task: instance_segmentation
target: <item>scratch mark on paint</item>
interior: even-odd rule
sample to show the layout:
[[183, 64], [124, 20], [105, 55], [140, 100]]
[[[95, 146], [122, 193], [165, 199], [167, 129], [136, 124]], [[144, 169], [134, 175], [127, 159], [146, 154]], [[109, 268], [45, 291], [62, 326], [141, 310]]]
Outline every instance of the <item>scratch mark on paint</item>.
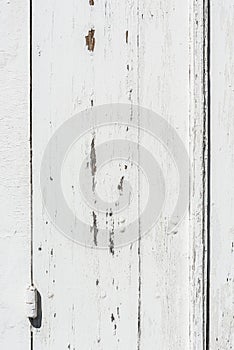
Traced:
[[88, 33], [86, 37], [85, 35], [86, 42], [86, 46], [87, 46], [89, 51], [94, 51], [95, 43], [95, 36], [94, 38], [95, 31], [94, 29], [90, 29]]
[[[112, 312], [111, 317], [111, 321], [112, 323], [115, 322], [115, 318]], [[116, 334], [116, 331], [117, 327], [116, 323], [114, 323], [114, 334]]]
[[92, 230], [94, 234], [94, 243], [96, 247], [97, 245], [97, 237], [98, 233], [97, 220], [97, 216], [95, 212], [94, 211], [92, 212], [93, 218], [93, 223]]
[[117, 308], [117, 315], [119, 319], [120, 317], [120, 310], [118, 306]]
[[[129, 91], [129, 97], [128, 97], [131, 102], [132, 100], [132, 94], [133, 90], [132, 87]], [[130, 119], [131, 121], [132, 119], [132, 114]]]
[[118, 190], [122, 192], [123, 192], [123, 186], [124, 176], [122, 176], [120, 180], [120, 183], [118, 185]]
[[128, 29], [126, 32], [126, 42], [128, 45]]
[[91, 145], [90, 158], [90, 163], [91, 173], [93, 178], [93, 182], [92, 187], [93, 193], [95, 190], [95, 185], [96, 185], [95, 181], [95, 177], [97, 168], [96, 163], [96, 158], [95, 141], [95, 135], [92, 139]]
[[[109, 234], [109, 246], [110, 252], [114, 257], [114, 221], [112, 221], [112, 227]], [[112, 214], [113, 214], [111, 210], [109, 213], [110, 218], [111, 216], [112, 218]]]
[[110, 232], [109, 240], [109, 244], [110, 252], [113, 256], [114, 254], [114, 230], [113, 228]]

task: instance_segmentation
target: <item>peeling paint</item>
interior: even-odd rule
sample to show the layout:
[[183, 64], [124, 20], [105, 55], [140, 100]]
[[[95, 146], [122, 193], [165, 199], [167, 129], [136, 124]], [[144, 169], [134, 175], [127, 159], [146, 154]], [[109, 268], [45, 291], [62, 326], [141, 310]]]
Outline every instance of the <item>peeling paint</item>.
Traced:
[[118, 185], [118, 190], [121, 192], [123, 192], [123, 186], [124, 176], [122, 176], [120, 180], [120, 183]]
[[94, 38], [95, 31], [94, 29], [90, 29], [88, 33], [86, 37], [85, 35], [86, 42], [86, 46], [87, 46], [89, 51], [94, 51], [95, 45], [95, 36]]
[[[114, 221], [112, 220], [111, 226], [112, 226], [109, 232], [109, 248], [110, 252], [112, 255], [113, 257], [114, 255]], [[113, 214], [111, 210], [109, 213], [110, 218], [111, 216], [112, 218], [112, 214]]]
[[[122, 249], [117, 249], [117, 228], [121, 230], [118, 234], [128, 235], [127, 224], [134, 215], [133, 210], [126, 211], [126, 222], [121, 223], [122, 213], [115, 216], [117, 200], [113, 205], [113, 214], [109, 205], [104, 206], [103, 221], [93, 207], [88, 209], [91, 238], [96, 246], [100, 245], [102, 225], [106, 230], [107, 250], [100, 250], [76, 246], [71, 242], [58, 240], [51, 224], [45, 225], [46, 214], [43, 207], [35, 210], [35, 221], [37, 225], [37, 233], [34, 237], [35, 267], [35, 276], [45, 290], [54, 293], [54, 298], [49, 300], [44, 294], [45, 312], [45, 322], [43, 332], [35, 336], [36, 347], [40, 348], [40, 342], [48, 341], [49, 346], [56, 348], [60, 346], [58, 342], [59, 326], [64, 318], [64, 330], [69, 338], [65, 338], [63, 347], [71, 349], [118, 349], [136, 349], [151, 348], [157, 344], [159, 348], [173, 349], [177, 346], [184, 349], [189, 349], [184, 330], [190, 328], [186, 318], [184, 325], [180, 306], [189, 303], [187, 299], [189, 275], [181, 279], [181, 275], [184, 271], [184, 262], [188, 252], [182, 243], [184, 232], [178, 232], [173, 242], [158, 229], [156, 238], [142, 240], [142, 250], [136, 242]], [[189, 84], [187, 71], [189, 58], [188, 47], [188, 11], [180, 11], [180, 6], [176, 4], [176, 18], [168, 1], [154, 4], [155, 20], [150, 19], [151, 2], [147, 0], [139, 5], [135, 2], [111, 2], [106, 1], [102, 4], [90, 0], [76, 5], [67, 3], [65, 14], [55, 6], [48, 6], [44, 2], [40, 4], [48, 15], [48, 19], [54, 17], [64, 28], [66, 35], [54, 35], [50, 21], [44, 27], [35, 11], [39, 28], [35, 28], [35, 40], [43, 43], [43, 56], [35, 62], [36, 75], [41, 74], [38, 84], [33, 87], [40, 103], [43, 103], [43, 87], [59, 83], [60, 69], [68, 67], [68, 74], [63, 75], [64, 86], [68, 86], [72, 80], [72, 89], [57, 89], [55, 94], [48, 90], [48, 100], [44, 105], [46, 118], [40, 118], [40, 111], [35, 103], [35, 146], [41, 148], [42, 137], [37, 135], [37, 125], [41, 125], [41, 129], [49, 136], [63, 119], [62, 115], [57, 118], [57, 111], [67, 105], [66, 110], [70, 110], [76, 101], [74, 110], [93, 108], [94, 105], [111, 101], [126, 101], [130, 100], [130, 104], [140, 104], [163, 111], [177, 127], [182, 137], [187, 140], [189, 122], [186, 118], [189, 102], [185, 91]], [[88, 140], [88, 154], [86, 171], [89, 175], [91, 196], [96, 199], [94, 193], [98, 188], [99, 162], [99, 136], [98, 132]], [[119, 196], [126, 190], [127, 168], [131, 172], [131, 154], [114, 175], [118, 176], [111, 188]], [[120, 131], [126, 139], [134, 140], [135, 129], [122, 125]], [[72, 196], [71, 205], [76, 204], [77, 186], [70, 187], [69, 182], [69, 190]], [[62, 55], [60, 68], [57, 52], [58, 47], [72, 54]], [[133, 186], [132, 195], [140, 196], [140, 186]], [[101, 185], [106, 186], [106, 179], [113, 174], [108, 173], [106, 178], [100, 179]], [[40, 152], [35, 152], [35, 165], [40, 161]], [[174, 80], [182, 88], [171, 90]], [[41, 70], [41, 66], [36, 63], [43, 58], [45, 70]], [[70, 312], [73, 302], [78, 312]], [[118, 337], [114, 336], [113, 327], [118, 328]], [[174, 102], [184, 100], [182, 108]], [[36, 251], [43, 241], [42, 252]], [[155, 299], [158, 292], [163, 297], [159, 300]], [[141, 21], [141, 11], [145, 13], [144, 21]], [[70, 55], [74, 58], [74, 64], [70, 65]], [[156, 34], [157, 39], [152, 46], [152, 39]], [[197, 131], [199, 132], [202, 116], [199, 120]], [[97, 13], [101, 8], [103, 19]], [[104, 135], [111, 138], [112, 134], [108, 132]], [[38, 189], [35, 182], [36, 201]], [[177, 19], [182, 20], [178, 29]], [[182, 300], [182, 305], [177, 304], [177, 300]], [[166, 166], [163, 156], [160, 160]], [[50, 114], [53, 119], [49, 126]], [[51, 256], [51, 246], [55, 250]], [[114, 227], [114, 220], [119, 221]], [[141, 46], [139, 49], [139, 32]], [[201, 305], [198, 299], [198, 304], [201, 311]], [[95, 30], [91, 28], [95, 22]], [[51, 76], [46, 75], [51, 70]], [[134, 116], [129, 113], [131, 120]], [[56, 270], [52, 267], [57, 264]], [[56, 277], [56, 289], [54, 283]]]
[[96, 247], [97, 245], [97, 237], [98, 233], [97, 220], [97, 216], [95, 212], [93, 210], [92, 214], [93, 218], [93, 226], [91, 228], [92, 232], [93, 230], [94, 238], [94, 243]]

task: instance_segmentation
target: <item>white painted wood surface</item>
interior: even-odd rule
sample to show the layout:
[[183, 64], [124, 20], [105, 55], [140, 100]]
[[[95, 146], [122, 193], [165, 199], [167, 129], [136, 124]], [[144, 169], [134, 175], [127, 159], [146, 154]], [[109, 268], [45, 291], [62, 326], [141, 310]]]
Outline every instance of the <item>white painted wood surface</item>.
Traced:
[[211, 92], [211, 132], [212, 168], [211, 215], [211, 261], [210, 320], [211, 326], [210, 349], [233, 349], [234, 345], [234, 214], [234, 208], [233, 204], [234, 198], [234, 188], [233, 184], [234, 172], [234, 123], [233, 119], [234, 109], [234, 5], [232, 1], [212, 1], [212, 22], [211, 41], [212, 45], [211, 58], [211, 75], [212, 79]]
[[[29, 82], [29, 4], [21, 0], [15, 3], [1, 1], [0, 26], [1, 38], [0, 59], [1, 157], [0, 178], [2, 219], [0, 225], [1, 240], [0, 251], [1, 284], [0, 311], [0, 348], [7, 349], [174, 349], [232, 349], [234, 344], [233, 312], [234, 294], [233, 271], [233, 140], [232, 103], [233, 93], [233, 28], [234, 8], [231, 1], [211, 1], [211, 136], [211, 245], [209, 290], [207, 291], [207, 217], [209, 213], [207, 180], [208, 154], [208, 94], [207, 49], [208, 1], [120, 1], [99, 0], [79, 2], [33, 2], [33, 251], [33, 280], [42, 297], [42, 326], [33, 329], [32, 343], [29, 324], [25, 311], [25, 291], [30, 282], [31, 265], [30, 248], [30, 203]], [[51, 222], [42, 201], [39, 178], [42, 156], [49, 139], [64, 122], [80, 111], [108, 103], [138, 104], [158, 113], [175, 129], [183, 140], [191, 159], [189, 212], [175, 234], [167, 234], [162, 220], [143, 238], [121, 248], [113, 246], [106, 250], [92, 249], [73, 242], [60, 233]], [[164, 168], [170, 187], [168, 200], [172, 202], [176, 185], [172, 166], [158, 144], [142, 133], [130, 136], [150, 149]], [[100, 173], [108, 192], [115, 193], [116, 188], [115, 175], [119, 173], [114, 162], [107, 172], [112, 181], [110, 185], [105, 173]], [[70, 157], [65, 165], [63, 184], [65, 188], [76, 175], [75, 161]], [[147, 191], [141, 179], [134, 185], [138, 211], [144, 205]], [[127, 131], [118, 126], [115, 130], [95, 134], [95, 143], [102, 137], [122, 135], [128, 139]], [[82, 144], [84, 152], [91, 153], [92, 132]], [[210, 307], [208, 328], [206, 319], [208, 291]], [[79, 197], [75, 190], [72, 197], [74, 209]], [[130, 219], [134, 214], [134, 209], [130, 208], [128, 214]]]
[[[34, 220], [34, 280], [42, 296], [43, 311], [42, 328], [34, 330], [34, 348], [65, 349], [176, 349], [203, 349], [204, 337], [204, 259], [205, 231], [202, 225], [204, 204], [204, 181], [199, 181], [204, 171], [204, 85], [203, 28], [204, 22], [203, 3], [196, 2], [190, 7], [188, 1], [123, 1], [102, 1], [88, 2], [40, 2], [33, 3], [33, 118]], [[78, 112], [91, 107], [113, 102], [138, 104], [160, 113], [177, 131], [191, 155], [194, 167], [191, 179], [193, 205], [190, 212], [191, 230], [188, 214], [175, 235], [168, 235], [164, 228], [156, 227], [139, 242], [114, 250], [114, 255], [108, 250], [96, 250], [80, 246], [61, 235], [51, 223], [42, 202], [39, 179], [42, 156], [49, 139], [61, 124]], [[161, 154], [161, 162], [167, 164], [166, 156]], [[86, 146], [89, 153], [91, 138]], [[198, 96], [194, 101], [194, 90]]]
[[207, 321], [207, 247], [208, 240], [207, 219], [209, 214], [207, 209], [208, 197], [208, 160], [207, 162], [208, 149], [208, 56], [207, 48], [208, 42], [208, 1], [195, 1], [191, 2], [190, 15], [190, 119], [190, 158], [191, 162], [190, 183], [190, 278], [190, 349], [207, 349], [207, 330], [208, 326]]
[[0, 1], [0, 8], [0, 100], [0, 181], [1, 214], [0, 227], [0, 281], [1, 285], [0, 300], [0, 349], [15, 349], [24, 350], [30, 348], [30, 329], [25, 310], [25, 291], [30, 282], [30, 172], [29, 129], [29, 10], [27, 1], [21, 0], [15, 2], [11, 1]]

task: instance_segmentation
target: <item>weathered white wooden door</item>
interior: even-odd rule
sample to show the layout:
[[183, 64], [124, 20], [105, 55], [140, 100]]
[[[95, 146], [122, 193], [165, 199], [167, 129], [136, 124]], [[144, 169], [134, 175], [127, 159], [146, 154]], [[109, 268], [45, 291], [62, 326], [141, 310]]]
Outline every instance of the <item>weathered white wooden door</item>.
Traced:
[[[206, 120], [205, 91], [201, 90], [201, 84], [205, 84], [203, 56], [204, 15], [202, 3], [191, 9], [188, 1], [160, 1], [156, 0], [120, 1], [33, 1], [33, 108], [32, 112], [33, 166], [33, 280], [42, 297], [42, 327], [34, 331], [34, 349], [187, 349], [194, 343], [193, 334], [197, 333], [196, 346], [201, 348], [205, 338], [204, 315], [205, 232], [204, 221], [205, 180], [201, 176], [206, 170], [204, 155], [204, 137]], [[191, 200], [190, 214], [188, 210], [189, 195]], [[189, 167], [189, 153], [191, 158], [191, 171]], [[192, 252], [196, 246], [197, 256]]]
[[[233, 349], [233, 197], [233, 123], [232, 119], [233, 77], [233, 3], [225, 0], [108, 0], [30, 1], [20, 0], [15, 3], [1, 1], [1, 14], [0, 30], [3, 42], [0, 54], [2, 110], [0, 148], [2, 159], [0, 170], [3, 219], [0, 223], [1, 236], [0, 255], [4, 290], [0, 306], [0, 349], [63, 350], [109, 350], [228, 349]], [[23, 310], [25, 289], [28, 284], [33, 284], [38, 291], [37, 317], [29, 323]]]

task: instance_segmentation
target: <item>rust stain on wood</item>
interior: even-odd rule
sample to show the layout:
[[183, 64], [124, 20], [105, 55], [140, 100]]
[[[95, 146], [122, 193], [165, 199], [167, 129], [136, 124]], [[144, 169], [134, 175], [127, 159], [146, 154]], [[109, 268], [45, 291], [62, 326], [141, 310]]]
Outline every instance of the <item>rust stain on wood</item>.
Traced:
[[94, 38], [95, 31], [96, 30], [93, 29], [89, 30], [89, 31], [87, 36], [85, 36], [86, 42], [86, 46], [87, 46], [89, 51], [94, 51], [95, 43], [95, 36]]

